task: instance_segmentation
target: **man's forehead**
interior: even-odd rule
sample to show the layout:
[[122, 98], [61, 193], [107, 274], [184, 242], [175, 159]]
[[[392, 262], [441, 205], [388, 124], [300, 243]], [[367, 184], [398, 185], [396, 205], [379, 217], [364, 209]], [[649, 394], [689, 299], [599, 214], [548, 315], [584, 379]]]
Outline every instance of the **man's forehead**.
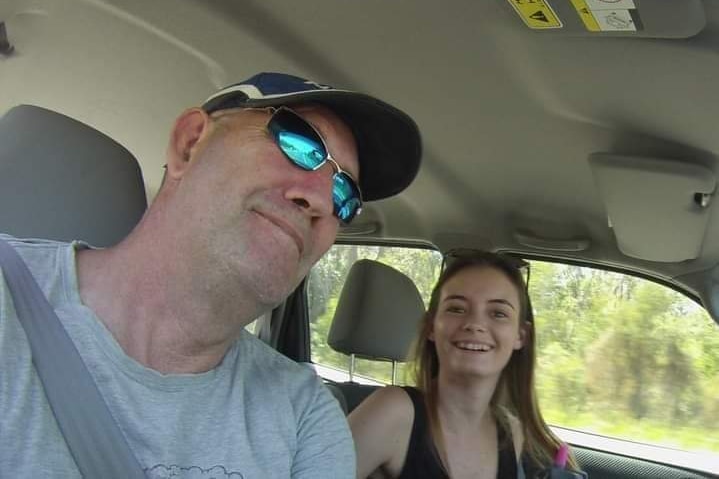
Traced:
[[[301, 103], [303, 104], [288, 105], [285, 107], [294, 111], [302, 116], [309, 121], [313, 121], [317, 118], [323, 118], [325, 122], [331, 125], [339, 124], [344, 126], [348, 130], [352, 132], [350, 127], [341, 117], [336, 111], [324, 105], [316, 103]], [[314, 119], [313, 120], [309, 120], [308, 116]]]
[[333, 129], [338, 125], [342, 125], [338, 128], [343, 128], [350, 132], [351, 136], [355, 141], [354, 134], [349, 125], [335, 111], [328, 107], [317, 103], [303, 103], [299, 104], [276, 105], [263, 107], [241, 107], [218, 110], [210, 113], [210, 117], [215, 118], [219, 118], [233, 116], [247, 112], [265, 112], [270, 115], [279, 108], [287, 108], [297, 113], [307, 121], [317, 128], [329, 129]]

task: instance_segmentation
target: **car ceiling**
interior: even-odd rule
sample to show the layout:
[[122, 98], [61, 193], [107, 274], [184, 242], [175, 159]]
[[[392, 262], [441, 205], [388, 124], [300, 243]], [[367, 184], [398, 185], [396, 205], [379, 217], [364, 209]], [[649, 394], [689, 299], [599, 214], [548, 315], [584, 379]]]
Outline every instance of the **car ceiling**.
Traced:
[[[167, 136], [174, 119], [185, 107], [197, 105], [218, 88], [263, 71], [284, 71], [325, 83], [371, 93], [402, 108], [416, 120], [424, 137], [423, 168], [412, 186], [397, 197], [368, 204], [356, 224], [342, 232], [342, 240], [411, 240], [448, 248], [458, 246], [508, 250], [525, 254], [581, 260], [624, 268], [654, 276], [709, 300], [713, 290], [710, 272], [719, 257], [719, 209], [710, 201], [696, 230], [691, 232], [698, 240], [697, 258], [647, 259], [618, 247], [617, 232], [608, 219], [606, 194], [612, 194], [612, 181], [600, 186], [589, 160], [592, 153], [665, 159], [677, 163], [703, 166], [713, 185], [719, 142], [717, 123], [719, 116], [719, 3], [714, 1], [633, 0], [645, 21], [640, 33], [587, 33], [567, 0], [548, 0], [564, 20], [564, 29], [529, 30], [507, 0], [456, 0], [448, 3], [430, 0], [264, 0], [258, 1], [196, 0], [2, 0], [0, 14], [14, 53], [0, 57], [0, 113], [22, 102], [57, 110], [100, 129], [132, 151], [141, 163], [150, 198], [160, 186]], [[657, 245], [669, 252], [684, 232], [664, 235], [671, 221], [661, 188], [672, 188], [671, 180], [654, 187], [657, 200], [637, 199], [642, 208], [633, 208], [631, 198], [619, 215], [641, 227], [631, 240]], [[585, 249], [571, 252], [560, 246], [568, 241]], [[653, 183], [639, 174], [635, 183], [641, 196], [641, 185]]]

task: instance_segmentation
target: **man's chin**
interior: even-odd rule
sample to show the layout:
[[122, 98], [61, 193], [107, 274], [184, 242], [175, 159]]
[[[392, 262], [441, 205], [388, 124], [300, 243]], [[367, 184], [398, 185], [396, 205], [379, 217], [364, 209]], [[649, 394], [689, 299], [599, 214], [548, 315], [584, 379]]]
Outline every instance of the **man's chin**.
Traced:
[[258, 302], [263, 311], [273, 309], [286, 300], [286, 299], [295, 289], [300, 281], [292, 282], [288, 281], [288, 277], [280, 278], [274, 278], [263, 275], [251, 284]]
[[255, 295], [262, 303], [273, 307], [282, 302], [291, 294], [300, 282], [303, 276], [300, 271], [301, 266], [295, 253], [291, 252], [290, 254], [282, 255], [277, 254], [265, 256], [265, 260], [258, 258], [249, 268], [245, 268], [246, 277], [244, 284], [254, 290]]
[[305, 246], [300, 234], [289, 222], [283, 221], [280, 217], [270, 216], [256, 211], [252, 211], [257, 221], [255, 225], [256, 231], [261, 232], [262, 239], [263, 244], [268, 247], [277, 248], [278, 252], [286, 253], [293, 252], [298, 259], [302, 254]]
[[284, 301], [289, 294], [293, 291], [308, 272], [307, 259], [300, 256], [296, 244], [283, 234], [281, 235], [266, 235], [257, 237], [248, 245], [239, 261], [245, 264], [241, 266], [244, 284], [253, 289], [256, 296], [261, 299], [262, 303], [273, 307]]

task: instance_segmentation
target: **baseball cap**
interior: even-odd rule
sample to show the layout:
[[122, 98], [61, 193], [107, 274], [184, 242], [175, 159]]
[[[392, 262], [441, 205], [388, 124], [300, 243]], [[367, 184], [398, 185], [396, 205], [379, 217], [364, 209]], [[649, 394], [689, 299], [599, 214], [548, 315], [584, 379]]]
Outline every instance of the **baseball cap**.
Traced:
[[378, 200], [398, 194], [410, 184], [418, 172], [421, 156], [421, 138], [417, 125], [407, 114], [383, 101], [366, 94], [331, 87], [288, 74], [265, 72], [256, 75], [240, 83], [233, 84], [215, 93], [203, 103], [202, 108], [209, 113], [230, 108], [251, 108], [273, 106], [290, 106], [294, 104], [311, 102], [326, 106], [339, 116], [351, 129], [357, 143], [360, 172], [359, 182], [364, 201]]

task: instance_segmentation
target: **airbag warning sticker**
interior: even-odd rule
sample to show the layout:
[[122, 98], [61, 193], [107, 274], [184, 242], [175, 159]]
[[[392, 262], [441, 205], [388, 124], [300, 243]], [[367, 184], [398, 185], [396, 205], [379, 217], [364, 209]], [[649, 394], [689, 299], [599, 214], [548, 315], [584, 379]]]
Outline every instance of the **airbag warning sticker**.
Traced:
[[514, 9], [527, 26], [532, 29], [545, 29], [562, 28], [562, 23], [559, 18], [549, 4], [547, 0], [508, 0]]
[[636, 31], [641, 29], [641, 24], [638, 13], [633, 0], [571, 0], [571, 2], [588, 31], [594, 32], [617, 31]]

